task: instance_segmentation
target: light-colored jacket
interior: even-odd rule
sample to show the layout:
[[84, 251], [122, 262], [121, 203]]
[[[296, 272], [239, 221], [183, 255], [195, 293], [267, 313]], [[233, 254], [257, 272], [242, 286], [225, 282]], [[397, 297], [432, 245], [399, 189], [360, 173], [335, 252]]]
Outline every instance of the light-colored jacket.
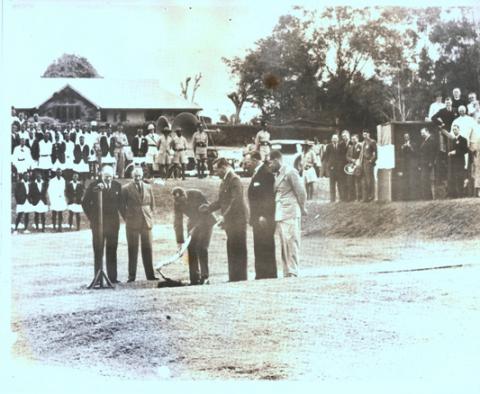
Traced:
[[284, 166], [282, 166], [276, 179], [274, 188], [275, 192], [275, 221], [280, 221], [284, 220], [300, 218], [305, 205], [306, 193], [304, 185], [298, 173], [295, 169]]
[[144, 182], [142, 184], [142, 193], [139, 192], [134, 181], [122, 186], [122, 201], [125, 214], [125, 218], [126, 226], [133, 229], [141, 229], [145, 223], [147, 228], [151, 229], [153, 224], [153, 213], [155, 206], [153, 191], [152, 186]]

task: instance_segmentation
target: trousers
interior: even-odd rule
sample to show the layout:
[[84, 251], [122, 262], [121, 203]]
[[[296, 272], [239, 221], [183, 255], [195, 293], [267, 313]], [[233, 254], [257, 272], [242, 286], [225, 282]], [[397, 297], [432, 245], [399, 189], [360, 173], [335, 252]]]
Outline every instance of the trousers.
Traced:
[[126, 227], [126, 232], [128, 247], [128, 280], [135, 280], [136, 276], [138, 254], [139, 240], [141, 240], [141, 254], [146, 277], [148, 279], [154, 279], [152, 245], [152, 237], [151, 230], [145, 224], [141, 229]]
[[103, 239], [99, 240], [98, 227], [92, 227], [92, 232], [94, 255], [95, 264], [94, 275], [103, 264], [103, 258], [104, 250], [105, 248], [107, 276], [113, 284], [117, 281], [117, 256], [118, 234], [119, 228], [115, 225], [112, 229], [104, 225]]
[[225, 227], [227, 238], [227, 252], [228, 266], [229, 282], [247, 280], [247, 255], [246, 232], [246, 224], [241, 223], [239, 224], [231, 225]]
[[254, 251], [255, 259], [255, 270], [256, 274], [255, 279], [277, 278], [277, 268], [275, 254], [275, 242], [274, 238], [275, 228], [275, 223], [268, 222], [264, 227], [258, 224], [254, 224], [252, 227], [253, 231]]
[[193, 230], [191, 242], [188, 247], [188, 256], [189, 266], [190, 284], [196, 284], [200, 282], [200, 280], [208, 279], [209, 275], [208, 258], [208, 248], [210, 243], [212, 232], [212, 226], [203, 226], [200, 228], [198, 227]]
[[281, 258], [284, 277], [298, 276], [298, 269], [300, 257], [300, 218], [293, 218], [276, 222], [276, 232], [279, 238], [281, 251]]

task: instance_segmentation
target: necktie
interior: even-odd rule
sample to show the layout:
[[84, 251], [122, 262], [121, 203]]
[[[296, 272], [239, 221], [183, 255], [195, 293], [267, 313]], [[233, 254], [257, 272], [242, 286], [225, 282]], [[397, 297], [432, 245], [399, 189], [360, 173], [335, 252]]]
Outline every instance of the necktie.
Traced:
[[137, 189], [140, 194], [141, 194], [141, 187], [140, 183], [136, 183]]

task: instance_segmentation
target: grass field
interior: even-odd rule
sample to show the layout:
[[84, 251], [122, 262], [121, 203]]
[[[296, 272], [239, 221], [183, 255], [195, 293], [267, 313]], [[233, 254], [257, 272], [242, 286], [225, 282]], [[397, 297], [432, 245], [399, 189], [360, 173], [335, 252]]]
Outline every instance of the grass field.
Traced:
[[[475, 322], [480, 318], [480, 295], [478, 291], [478, 263], [479, 237], [477, 200], [468, 200], [381, 204], [327, 203], [321, 198], [308, 204], [309, 216], [304, 219], [300, 278], [254, 281], [253, 252], [250, 230], [248, 236], [249, 282], [228, 283], [224, 233], [218, 229], [214, 231], [210, 252], [211, 285], [158, 289], [155, 282], [145, 281], [140, 261], [136, 283], [127, 283], [127, 248], [124, 225], [120, 228], [118, 272], [122, 283], [113, 290], [86, 290], [93, 276], [93, 257], [90, 231], [85, 228], [78, 232], [21, 234], [12, 236], [13, 256], [12, 264], [13, 330], [18, 336], [13, 349], [16, 358], [36, 365], [65, 367], [97, 374], [132, 379], [192, 379], [361, 381], [383, 379], [401, 382], [407, 380], [427, 382], [446, 377], [465, 383], [471, 381], [480, 360], [480, 343]], [[177, 183], [169, 182], [165, 187], [155, 186], [158, 209], [154, 229], [154, 262], [174, 252], [176, 246], [172, 230], [170, 190]], [[182, 184], [203, 190], [213, 200], [220, 181], [191, 179]], [[188, 281], [188, 267], [180, 261], [162, 271], [172, 278]], [[326, 187], [322, 184], [316, 196], [326, 196]]]

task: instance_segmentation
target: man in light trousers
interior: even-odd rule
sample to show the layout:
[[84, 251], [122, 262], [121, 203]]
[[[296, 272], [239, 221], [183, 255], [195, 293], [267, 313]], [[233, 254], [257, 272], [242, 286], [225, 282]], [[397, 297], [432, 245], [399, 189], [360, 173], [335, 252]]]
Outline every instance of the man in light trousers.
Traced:
[[282, 154], [278, 151], [273, 151], [270, 153], [271, 167], [273, 172], [278, 173], [275, 180], [274, 190], [275, 192], [275, 212], [276, 232], [280, 241], [281, 255], [284, 277], [294, 277], [298, 276], [298, 269], [300, 257], [300, 240], [301, 216], [306, 214], [305, 204], [306, 198], [306, 191], [303, 183], [297, 171], [293, 168], [290, 168], [282, 164]]

